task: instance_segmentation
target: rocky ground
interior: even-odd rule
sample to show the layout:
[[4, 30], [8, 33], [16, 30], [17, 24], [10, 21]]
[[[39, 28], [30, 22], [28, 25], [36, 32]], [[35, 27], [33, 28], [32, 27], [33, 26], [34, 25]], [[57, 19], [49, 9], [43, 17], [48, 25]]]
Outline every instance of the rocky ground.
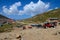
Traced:
[[[0, 40], [60, 40], [60, 26], [55, 27], [57, 28], [49, 28], [45, 29], [41, 28], [35, 28], [23, 30], [20, 28], [13, 28], [15, 29], [11, 32], [8, 32], [0, 33]], [[20, 38], [20, 36], [21, 36], [21, 37]]]

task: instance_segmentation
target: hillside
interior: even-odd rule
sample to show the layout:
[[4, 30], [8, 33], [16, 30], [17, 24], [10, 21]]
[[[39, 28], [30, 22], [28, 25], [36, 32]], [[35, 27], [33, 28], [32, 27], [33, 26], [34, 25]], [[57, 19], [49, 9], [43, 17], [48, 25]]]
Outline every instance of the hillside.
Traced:
[[0, 19], [8, 19], [8, 18], [0, 14]]
[[10, 19], [0, 14], [0, 24], [4, 22], [8, 19]]
[[[0, 33], [5, 32], [10, 32], [13, 28], [14, 25], [12, 23], [9, 19], [11, 19], [2, 15], [0, 15]], [[10, 21], [10, 22], [9, 23], [9, 21]]]
[[37, 22], [35, 23], [39, 22], [43, 22], [47, 20], [49, 18], [60, 18], [60, 7], [59, 9], [55, 9], [41, 14], [39, 14], [31, 18], [23, 20], [23, 22]]

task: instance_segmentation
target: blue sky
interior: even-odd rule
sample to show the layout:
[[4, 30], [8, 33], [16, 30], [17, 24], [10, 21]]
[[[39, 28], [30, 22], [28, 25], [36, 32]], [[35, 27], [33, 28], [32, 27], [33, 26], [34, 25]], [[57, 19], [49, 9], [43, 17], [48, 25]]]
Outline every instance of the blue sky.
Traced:
[[1, 14], [10, 18], [17, 20], [29, 18], [33, 16], [47, 11], [50, 10], [58, 8], [60, 8], [60, 0], [0, 0], [0, 14]]

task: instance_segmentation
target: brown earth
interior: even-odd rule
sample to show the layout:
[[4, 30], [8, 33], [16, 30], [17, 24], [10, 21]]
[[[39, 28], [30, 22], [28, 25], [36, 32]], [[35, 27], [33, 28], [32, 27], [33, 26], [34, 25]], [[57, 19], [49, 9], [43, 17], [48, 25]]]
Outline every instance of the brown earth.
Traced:
[[15, 29], [11, 32], [8, 32], [0, 33], [0, 40], [21, 40], [19, 39], [17, 39], [17, 38], [20, 34], [22, 38], [21, 39], [22, 40], [60, 40], [60, 26], [55, 27], [57, 28], [49, 28], [45, 29], [41, 28], [35, 28], [23, 30], [20, 28], [13, 28]]

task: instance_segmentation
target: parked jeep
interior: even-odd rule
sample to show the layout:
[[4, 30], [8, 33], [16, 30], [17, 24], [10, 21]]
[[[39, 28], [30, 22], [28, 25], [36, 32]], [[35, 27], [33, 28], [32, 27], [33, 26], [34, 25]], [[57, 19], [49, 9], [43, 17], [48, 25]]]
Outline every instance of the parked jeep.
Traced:
[[55, 25], [52, 23], [46, 22], [48, 23], [44, 23], [43, 26], [45, 28], [49, 28], [53, 27], [54, 29]]

